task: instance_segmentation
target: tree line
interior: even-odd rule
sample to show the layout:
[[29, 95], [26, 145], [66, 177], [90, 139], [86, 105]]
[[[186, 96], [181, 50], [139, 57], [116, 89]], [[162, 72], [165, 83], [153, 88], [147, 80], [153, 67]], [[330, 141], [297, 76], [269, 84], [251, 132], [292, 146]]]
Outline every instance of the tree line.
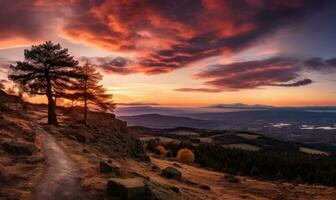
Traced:
[[336, 159], [335, 155], [327, 156], [307, 155], [299, 153], [293, 153], [269, 151], [252, 152], [236, 149], [223, 148], [222, 146], [214, 144], [201, 144], [197, 146], [182, 142], [180, 143], [169, 143], [161, 144], [157, 141], [151, 140], [147, 142], [147, 150], [154, 151], [156, 145], [162, 145], [166, 149], [170, 151], [173, 157], [175, 157], [180, 149], [187, 148], [193, 150], [195, 157], [195, 162], [201, 166], [236, 175], [253, 177], [258, 179], [273, 180], [283, 180], [297, 183], [320, 184], [330, 186], [336, 186]]
[[45, 95], [48, 101], [48, 124], [58, 125], [58, 122], [56, 112], [56, 103], [59, 98], [68, 100], [72, 102], [77, 101], [84, 105], [84, 125], [87, 121], [88, 104], [92, 104], [96, 109], [100, 109], [104, 111], [113, 111], [115, 105], [112, 100], [112, 95], [107, 93], [106, 89], [99, 83], [102, 79], [102, 75], [91, 65], [87, 62], [82, 66], [80, 66], [78, 61], [71, 56], [66, 48], [62, 48], [60, 44], [55, 44], [50, 41], [38, 45], [34, 45], [29, 49], [24, 50], [24, 61], [17, 61], [15, 65], [10, 65], [10, 71], [8, 77], [11, 80], [16, 84], [21, 91], [31, 95]]

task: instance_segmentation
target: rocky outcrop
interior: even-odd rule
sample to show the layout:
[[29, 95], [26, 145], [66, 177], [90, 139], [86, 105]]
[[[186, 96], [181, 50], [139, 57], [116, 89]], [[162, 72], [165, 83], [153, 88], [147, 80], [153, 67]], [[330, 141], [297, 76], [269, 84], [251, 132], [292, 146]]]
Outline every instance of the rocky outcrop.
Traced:
[[92, 133], [88, 128], [81, 124], [72, 124], [63, 129], [62, 128], [60, 132], [65, 136], [69, 138], [77, 141], [81, 143], [86, 143], [96, 142], [96, 140]]
[[161, 175], [167, 178], [172, 179], [180, 179], [182, 176], [181, 172], [175, 168], [171, 167], [166, 167], [168, 168], [163, 169], [161, 173]]
[[80, 110], [67, 108], [63, 108], [63, 112], [67, 114], [70, 118], [66, 125], [61, 129], [61, 133], [65, 136], [73, 140], [88, 144], [93, 145], [95, 149], [108, 156], [113, 158], [120, 157], [129, 157], [138, 159], [144, 161], [149, 161], [149, 159], [146, 155], [142, 142], [127, 130], [127, 123], [115, 118], [115, 115], [109, 113], [89, 112], [88, 117], [87, 126], [84, 126], [80, 121], [82, 116], [77, 113], [83, 112]]
[[146, 186], [144, 180], [141, 178], [129, 178], [125, 179], [115, 178], [111, 178], [108, 182], [108, 193], [113, 199], [124, 200], [140, 200], [145, 199], [146, 191]]
[[31, 144], [22, 143], [11, 141], [13, 142], [5, 142], [1, 145], [3, 150], [8, 153], [14, 155], [26, 155], [31, 156], [36, 150], [36, 149], [35, 145]]

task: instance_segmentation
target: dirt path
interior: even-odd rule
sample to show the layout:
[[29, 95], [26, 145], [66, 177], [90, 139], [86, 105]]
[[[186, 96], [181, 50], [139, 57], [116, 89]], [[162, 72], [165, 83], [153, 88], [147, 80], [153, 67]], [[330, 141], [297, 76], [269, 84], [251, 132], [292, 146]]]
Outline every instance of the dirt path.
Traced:
[[86, 199], [83, 194], [84, 193], [80, 186], [79, 173], [78, 168], [74, 162], [70, 159], [60, 147], [57, 143], [54, 137], [41, 128], [38, 124], [34, 123], [33, 125], [36, 131], [40, 134], [43, 145], [43, 151], [47, 158], [47, 168], [42, 178], [35, 189], [33, 196], [33, 200], [82, 200]]

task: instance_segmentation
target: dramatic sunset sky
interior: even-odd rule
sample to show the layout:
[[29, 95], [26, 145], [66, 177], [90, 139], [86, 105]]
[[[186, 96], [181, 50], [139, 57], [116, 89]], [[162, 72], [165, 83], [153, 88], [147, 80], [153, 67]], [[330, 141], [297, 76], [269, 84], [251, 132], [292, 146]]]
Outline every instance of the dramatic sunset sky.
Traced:
[[239, 102], [249, 104], [264, 104], [281, 106], [336, 105], [336, 1], [330, 0], [95, 0], [0, 0], [0, 79], [6, 79], [9, 64], [23, 59], [23, 50], [35, 44], [50, 40], [67, 48], [71, 54], [81, 61], [88, 60], [104, 74], [103, 84], [114, 96], [116, 102], [130, 103], [157, 104], [171, 106], [200, 106], [212, 104], [226, 104]]

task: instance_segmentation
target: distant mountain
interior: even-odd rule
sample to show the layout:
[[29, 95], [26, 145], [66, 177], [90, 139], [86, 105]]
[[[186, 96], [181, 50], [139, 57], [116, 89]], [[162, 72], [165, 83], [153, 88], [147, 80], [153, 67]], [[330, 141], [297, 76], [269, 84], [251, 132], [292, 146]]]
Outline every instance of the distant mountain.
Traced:
[[254, 111], [261, 110], [266, 111], [270, 110], [272, 112], [276, 111], [279, 112], [291, 110], [294, 111], [300, 111], [323, 112], [336, 112], [336, 106], [317, 106], [295, 107], [278, 107], [267, 105], [258, 104], [250, 105], [241, 103], [229, 104], [217, 104], [211, 105], [204, 107], [166, 107], [158, 105], [152, 104], [133, 103], [131, 104], [118, 104], [122, 106], [118, 106], [114, 113], [118, 116], [129, 116], [149, 114], [156, 114], [174, 116], [185, 116], [189, 117], [195, 114], [204, 113], [230, 113], [237, 112]]
[[299, 109], [298, 110], [290, 109], [271, 109], [267, 110], [258, 110], [234, 112], [213, 112], [191, 113], [180, 114], [179, 116], [155, 114], [148, 114], [129, 116], [118, 116], [121, 120], [127, 121], [130, 126], [142, 126], [154, 128], [162, 128], [187, 127], [200, 128], [219, 129], [228, 128], [228, 126], [241, 127], [255, 126], [256, 125], [262, 127], [266, 124], [282, 122], [293, 123], [312, 123], [316, 124], [321, 123], [334, 123], [336, 118], [336, 112], [312, 112]]
[[153, 113], [157, 114], [168, 115], [176, 115], [177, 113], [186, 112], [186, 109], [180, 109], [167, 107], [153, 106], [143, 106], [138, 105], [138, 106], [121, 107], [117, 107], [116, 111], [115, 109], [115, 114], [118, 116], [125, 116], [140, 115]]
[[209, 120], [195, 119], [187, 117], [183, 117], [171, 116], [155, 114], [143, 114], [145, 115], [125, 116], [118, 116], [118, 118], [127, 122], [129, 126], [143, 126], [153, 128], [171, 128], [185, 126], [183, 127], [205, 128], [205, 129], [210, 128], [215, 128], [218, 126], [219, 122], [215, 120]]
[[272, 106], [259, 104], [251, 105], [240, 103], [237, 103], [233, 104], [216, 104], [208, 106], [208, 108], [243, 108], [260, 109], [264, 109], [275, 108]]

